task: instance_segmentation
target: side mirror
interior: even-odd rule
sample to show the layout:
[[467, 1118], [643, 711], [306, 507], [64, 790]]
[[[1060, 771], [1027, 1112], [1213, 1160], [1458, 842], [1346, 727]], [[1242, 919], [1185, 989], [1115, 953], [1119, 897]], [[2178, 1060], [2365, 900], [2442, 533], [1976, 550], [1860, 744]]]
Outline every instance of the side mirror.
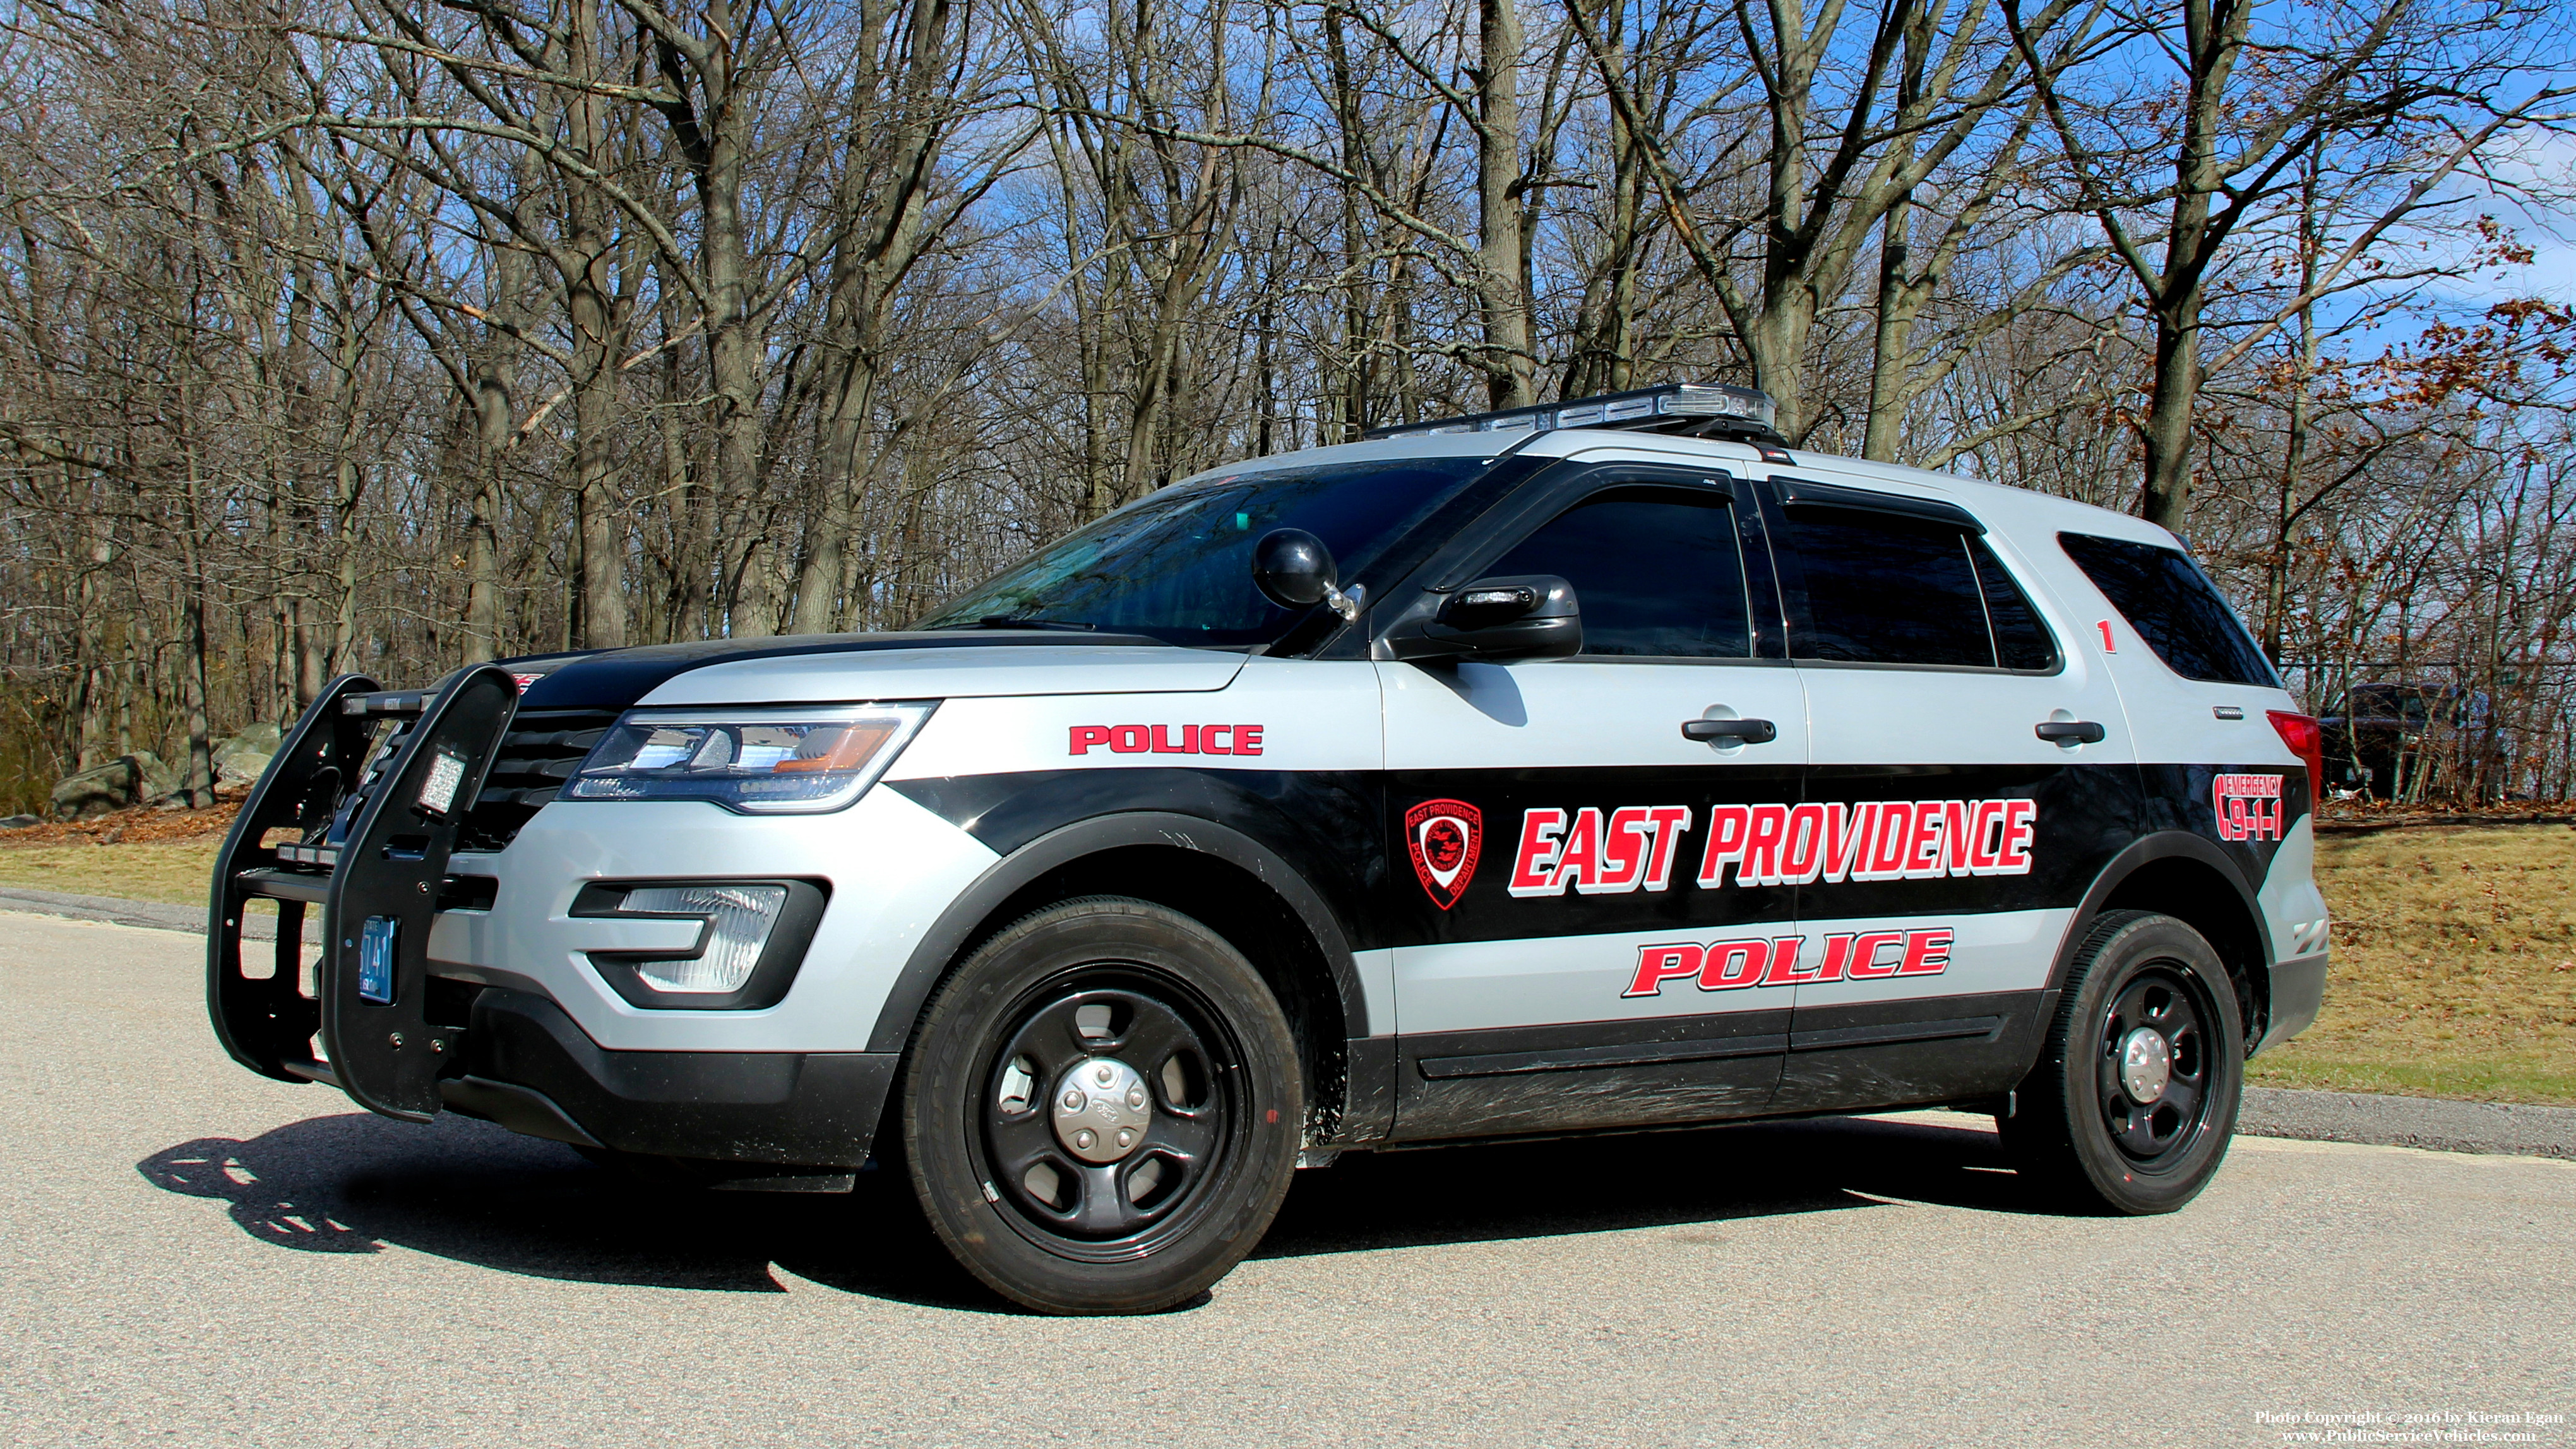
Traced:
[[1390, 652], [1399, 660], [1485, 659], [1490, 660], [1560, 658], [1580, 653], [1583, 640], [1579, 603], [1572, 585], [1559, 576], [1532, 575], [1480, 579], [1457, 590], [1427, 619], [1401, 627], [1385, 639]]
[[1356, 617], [1359, 605], [1359, 590], [1346, 593], [1336, 586], [1336, 565], [1328, 548], [1320, 538], [1303, 529], [1281, 528], [1264, 535], [1255, 545], [1252, 568], [1254, 583], [1266, 597], [1285, 608], [1304, 609], [1319, 603], [1327, 604], [1346, 621]]

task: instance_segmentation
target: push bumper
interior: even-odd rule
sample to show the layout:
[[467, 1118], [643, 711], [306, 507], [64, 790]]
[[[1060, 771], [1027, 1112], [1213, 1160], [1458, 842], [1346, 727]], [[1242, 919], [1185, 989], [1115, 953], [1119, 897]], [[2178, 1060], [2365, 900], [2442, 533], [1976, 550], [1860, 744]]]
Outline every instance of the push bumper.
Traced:
[[601, 1047], [555, 1002], [532, 992], [490, 988], [476, 995], [464, 1044], [464, 1072], [439, 1083], [444, 1106], [525, 1134], [633, 1154], [847, 1172], [865, 1164], [899, 1058], [894, 1054], [858, 1053], [612, 1051]]
[[2328, 954], [2321, 952], [2276, 962], [2271, 969], [2268, 1027], [2256, 1050], [2260, 1052], [2291, 1038], [2312, 1024], [2320, 1011], [2327, 970]]

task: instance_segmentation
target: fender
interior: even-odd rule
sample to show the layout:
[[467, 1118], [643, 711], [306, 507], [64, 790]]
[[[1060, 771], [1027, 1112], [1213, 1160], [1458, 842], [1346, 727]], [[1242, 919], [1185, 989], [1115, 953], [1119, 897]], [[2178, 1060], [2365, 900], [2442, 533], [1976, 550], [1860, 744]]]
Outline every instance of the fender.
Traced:
[[[2075, 954], [2109, 895], [2140, 868], [2159, 860], [2183, 857], [2209, 866], [2234, 887], [2241, 905], [2257, 926], [2255, 932], [2266, 974], [2274, 963], [2270, 933], [2260, 927], [2264, 918], [2252, 888], [2245, 881], [2236, 863], [2223, 851], [2202, 836], [2181, 831], [2163, 831], [2141, 837], [2119, 853], [2101, 869], [2071, 917], [2052, 966], [2046, 989], [2039, 995], [2039, 1021], [2051, 1021]], [[2250, 1038], [2252, 1023], [2245, 1024]]]
[[2255, 933], [2262, 956], [2261, 965], [2268, 970], [2274, 964], [2272, 943], [2259, 925], [2264, 918], [2254, 891], [2245, 881], [2236, 863], [2219, 847], [2197, 834], [2166, 830], [2140, 838], [2116, 855], [2099, 873], [2074, 913], [2053, 965], [2047, 989], [2052, 996], [2062, 988], [2073, 954], [2107, 897], [2140, 868], [2154, 861], [2180, 857], [2210, 866], [2235, 888], [2241, 906], [2258, 927]]
[[913, 952], [889, 992], [866, 1050], [893, 1053], [904, 1051], [927, 997], [979, 925], [1011, 896], [1050, 871], [1090, 855], [1138, 845], [1176, 848], [1210, 856], [1244, 869], [1279, 893], [1318, 943], [1343, 1006], [1346, 1037], [1356, 1040], [1370, 1036], [1367, 1009], [1348, 933], [1332, 908], [1276, 851], [1237, 829], [1202, 817], [1157, 811], [1134, 811], [1090, 818], [1053, 830], [1009, 853], [951, 902]]

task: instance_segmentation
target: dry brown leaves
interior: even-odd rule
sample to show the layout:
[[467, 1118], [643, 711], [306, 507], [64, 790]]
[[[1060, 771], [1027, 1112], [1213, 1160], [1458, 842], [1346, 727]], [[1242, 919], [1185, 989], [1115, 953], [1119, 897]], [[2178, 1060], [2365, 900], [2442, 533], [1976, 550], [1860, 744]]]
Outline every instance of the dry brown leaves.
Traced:
[[2469, 805], [2441, 802], [2408, 805], [2379, 802], [2327, 801], [2315, 811], [2314, 828], [2320, 836], [2370, 833], [2392, 829], [2437, 826], [2563, 825], [2576, 829], [2576, 815], [2567, 802], [2512, 802], [2488, 805]]
[[0, 832], [0, 848], [57, 847], [64, 845], [179, 842], [219, 835], [229, 829], [241, 802], [225, 801], [208, 810], [160, 810], [148, 807], [131, 808], [77, 822], [51, 822]]

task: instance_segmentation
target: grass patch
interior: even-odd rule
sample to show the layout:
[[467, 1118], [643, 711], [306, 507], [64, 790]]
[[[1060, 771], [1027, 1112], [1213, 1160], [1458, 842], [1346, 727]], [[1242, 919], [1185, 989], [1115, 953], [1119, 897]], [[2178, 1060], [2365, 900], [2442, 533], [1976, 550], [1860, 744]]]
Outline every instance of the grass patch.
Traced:
[[212, 809], [195, 811], [134, 808], [74, 822], [49, 822], [0, 833], [0, 885], [75, 894], [200, 905], [208, 901], [215, 858], [238, 811], [238, 802], [229, 800]]
[[219, 835], [192, 840], [148, 843], [33, 845], [0, 849], [0, 885], [77, 894], [204, 906], [209, 897], [215, 858], [223, 839]]
[[2576, 1106], [2576, 1079], [2559, 1064], [2537, 1056], [2509, 1056], [2461, 1061], [2374, 1062], [2336, 1061], [2302, 1051], [2304, 1037], [2256, 1060], [2248, 1074], [2252, 1086], [2324, 1090], [2375, 1095], [2408, 1096], [2474, 1101]]
[[2320, 837], [2317, 876], [2335, 921], [2325, 1005], [2315, 1026], [2252, 1064], [2255, 1085], [2576, 1106], [2576, 828], [2548, 825], [2428, 825]]

